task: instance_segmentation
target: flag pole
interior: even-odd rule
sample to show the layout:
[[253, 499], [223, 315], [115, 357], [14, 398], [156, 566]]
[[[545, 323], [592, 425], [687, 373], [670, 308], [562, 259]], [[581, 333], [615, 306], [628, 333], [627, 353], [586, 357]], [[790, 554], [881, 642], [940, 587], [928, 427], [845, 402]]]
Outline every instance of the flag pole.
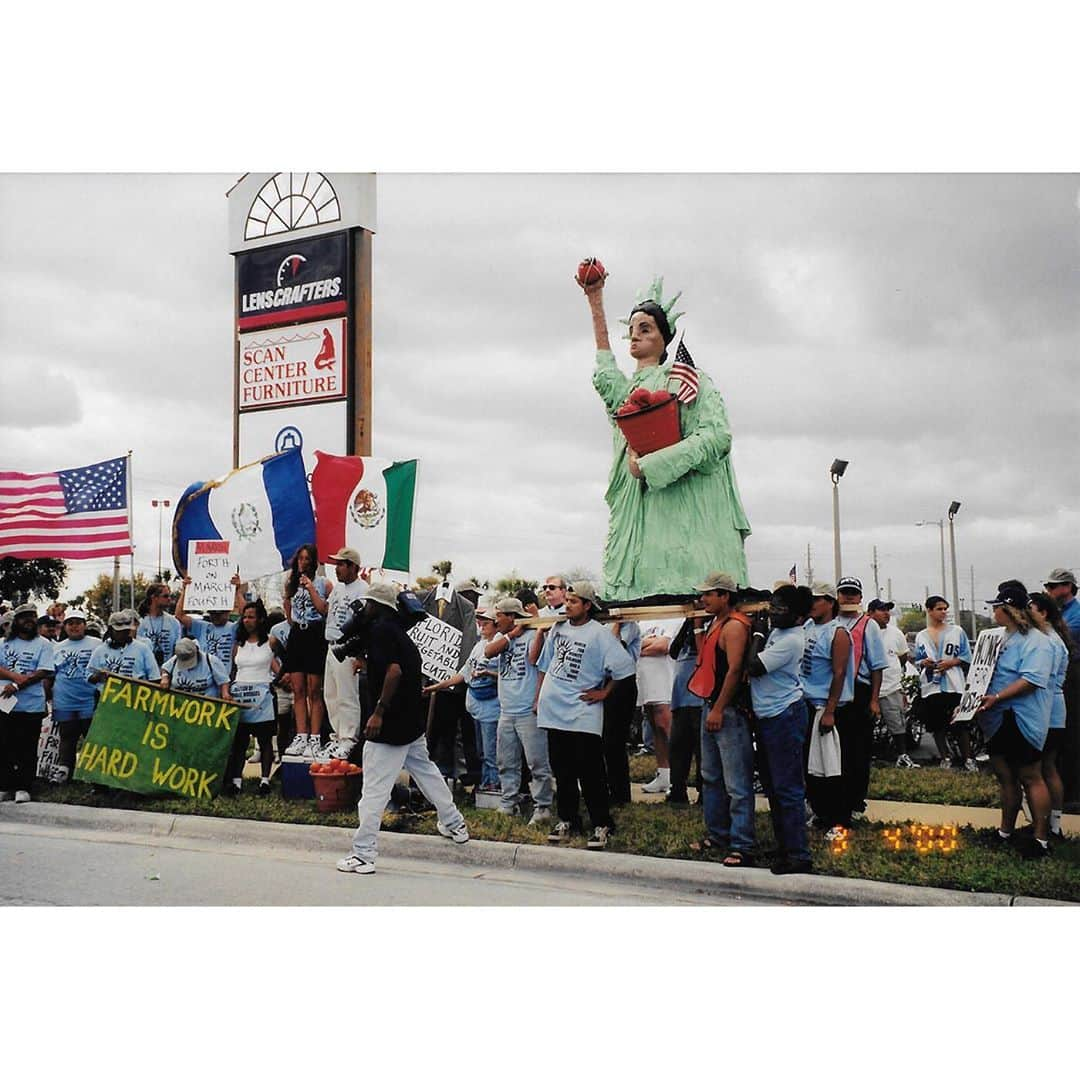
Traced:
[[127, 457], [127, 503], [129, 534], [129, 542], [131, 547], [130, 562], [130, 588], [131, 608], [135, 610], [135, 574], [134, 551], [133, 510], [132, 449], [128, 450]]

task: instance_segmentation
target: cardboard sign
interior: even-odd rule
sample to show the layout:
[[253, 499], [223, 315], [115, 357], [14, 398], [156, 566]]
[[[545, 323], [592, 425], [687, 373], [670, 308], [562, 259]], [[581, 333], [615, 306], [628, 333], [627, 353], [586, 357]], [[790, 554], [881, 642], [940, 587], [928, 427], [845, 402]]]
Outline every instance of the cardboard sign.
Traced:
[[423, 674], [434, 681], [442, 681], [453, 677], [458, 672], [458, 659], [461, 651], [462, 631], [441, 620], [429, 615], [422, 621], [410, 628], [407, 633], [420, 652]]
[[60, 742], [60, 735], [59, 724], [50, 716], [43, 721], [39, 738], [38, 747], [37, 777], [49, 781], [60, 782], [67, 779], [67, 769], [60, 764], [59, 756]]
[[998, 657], [1005, 641], [1005, 631], [1001, 626], [979, 632], [963, 694], [952, 718], [952, 723], [971, 721], [991, 681]]
[[235, 703], [179, 691], [163, 689], [158, 685], [111, 674], [105, 681], [89, 732], [76, 764], [75, 779], [150, 795], [178, 795], [197, 799], [213, 797], [220, 792], [223, 771], [233, 743], [237, 723], [243, 718], [243, 707]]
[[235, 562], [230, 559], [230, 540], [191, 540], [188, 544], [188, 573], [192, 583], [186, 587], [184, 601], [185, 610], [189, 612], [220, 611], [232, 611], [235, 603], [235, 587], [230, 582], [237, 570]]

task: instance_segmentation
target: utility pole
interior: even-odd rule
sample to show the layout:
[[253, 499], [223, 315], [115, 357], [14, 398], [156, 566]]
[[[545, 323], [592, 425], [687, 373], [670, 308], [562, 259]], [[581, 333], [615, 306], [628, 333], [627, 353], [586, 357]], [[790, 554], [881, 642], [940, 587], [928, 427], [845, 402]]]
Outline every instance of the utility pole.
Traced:
[[876, 544], [873, 547], [873, 559], [872, 566], [874, 575], [875, 597], [876, 598], [880, 599], [880, 588], [878, 572], [879, 568]]
[[975, 610], [975, 583], [974, 568], [972, 564], [970, 567], [971, 602], [971, 638], [974, 643], [977, 636], [977, 624]]
[[810, 544], [807, 544], [806, 559], [806, 582], [808, 587], [812, 587], [813, 583], [813, 570], [811, 558], [811, 548]]
[[119, 556], [114, 556], [113, 561], [113, 580], [112, 603], [112, 613], [120, 611], [120, 561]]
[[889, 602], [893, 602], [893, 593], [891, 577], [887, 579], [887, 599]]

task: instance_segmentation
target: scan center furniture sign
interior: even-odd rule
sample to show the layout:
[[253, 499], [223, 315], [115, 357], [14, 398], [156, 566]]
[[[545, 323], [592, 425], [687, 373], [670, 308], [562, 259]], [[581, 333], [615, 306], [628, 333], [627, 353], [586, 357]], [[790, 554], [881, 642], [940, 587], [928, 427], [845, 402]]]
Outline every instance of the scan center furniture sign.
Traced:
[[211, 798], [220, 793], [223, 773], [243, 709], [238, 704], [204, 696], [163, 689], [155, 684], [109, 674], [104, 684], [91, 726], [75, 767], [74, 779], [149, 795], [177, 795], [196, 799]]
[[252, 410], [344, 399], [347, 395], [346, 338], [347, 320], [342, 318], [327, 322], [318, 322], [268, 329], [240, 335], [239, 406], [241, 412]]

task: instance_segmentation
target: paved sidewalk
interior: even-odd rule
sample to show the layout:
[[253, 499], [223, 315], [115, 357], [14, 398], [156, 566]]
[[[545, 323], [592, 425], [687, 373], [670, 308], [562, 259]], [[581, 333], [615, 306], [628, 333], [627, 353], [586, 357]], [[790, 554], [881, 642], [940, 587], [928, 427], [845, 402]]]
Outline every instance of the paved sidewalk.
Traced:
[[[380, 834], [380, 857], [425, 858], [448, 863], [594, 875], [635, 885], [671, 886], [695, 891], [705, 896], [744, 897], [784, 905], [946, 906], [1010, 907], [1017, 906], [1073, 906], [1056, 901], [994, 893], [972, 893], [819, 875], [774, 876], [765, 868], [745, 868], [735, 872], [711, 863], [608, 852], [559, 849], [538, 845], [474, 840], [462, 845], [449, 844], [442, 837], [384, 832]], [[80, 831], [98, 830], [133, 843], [181, 844], [192, 848], [204, 843], [217, 849], [258, 845], [325, 853], [329, 869], [334, 859], [347, 850], [353, 830], [328, 826], [286, 824], [46, 803], [0, 804], [0, 832], [22, 831], [34, 827]]]

